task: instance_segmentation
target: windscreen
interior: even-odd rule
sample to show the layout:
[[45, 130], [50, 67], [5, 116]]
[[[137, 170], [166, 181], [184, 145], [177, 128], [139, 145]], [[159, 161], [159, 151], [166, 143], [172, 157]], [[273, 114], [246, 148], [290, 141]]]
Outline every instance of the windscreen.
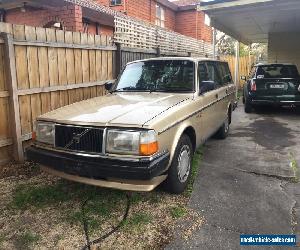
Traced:
[[296, 66], [292, 65], [268, 65], [264, 66], [259, 66], [257, 69], [256, 77], [259, 79], [260, 78], [298, 78], [299, 76], [298, 70], [297, 70]]
[[186, 92], [190, 92], [194, 91], [194, 64], [192, 61], [184, 60], [152, 60], [148, 61], [138, 62], [127, 65], [120, 78], [116, 87], [116, 91], [147, 91]]

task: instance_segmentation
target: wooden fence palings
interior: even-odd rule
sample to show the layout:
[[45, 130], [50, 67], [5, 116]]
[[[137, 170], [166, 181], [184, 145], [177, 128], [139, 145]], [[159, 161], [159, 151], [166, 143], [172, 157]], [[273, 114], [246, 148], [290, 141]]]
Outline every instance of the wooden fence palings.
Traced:
[[[15, 114], [14, 119], [19, 127], [20, 132], [17, 141], [23, 153], [22, 142], [31, 139], [31, 132], [33, 128], [33, 124], [37, 116], [62, 106], [85, 99], [105, 94], [104, 85], [105, 81], [114, 79], [113, 68], [113, 53], [117, 48], [111, 44], [111, 38], [103, 36], [85, 34], [74, 32], [67, 32], [50, 29], [38, 28], [21, 25], [13, 25], [5, 23], [0, 23], [0, 32], [7, 32], [12, 35], [10, 46], [16, 56], [10, 61], [15, 61], [15, 71], [9, 70], [12, 77], [15, 77], [16, 86], [13, 91], [8, 91], [12, 81], [7, 79], [7, 74], [3, 71], [7, 66], [7, 62], [4, 62], [4, 41], [0, 39], [0, 159], [0, 163], [5, 162], [11, 155], [16, 143], [12, 138], [9, 127], [12, 123], [9, 117], [13, 110], [19, 111], [19, 119]], [[12, 98], [17, 101], [14, 106], [8, 109], [8, 104], [11, 103], [11, 93], [16, 97]], [[22, 155], [19, 154], [15, 159], [22, 159]]]

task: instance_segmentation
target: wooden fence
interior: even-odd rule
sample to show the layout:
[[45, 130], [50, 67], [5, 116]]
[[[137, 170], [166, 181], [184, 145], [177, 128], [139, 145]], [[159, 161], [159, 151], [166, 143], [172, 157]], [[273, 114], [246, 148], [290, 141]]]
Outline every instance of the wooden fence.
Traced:
[[[255, 57], [253, 56], [241, 56], [239, 60], [239, 74], [238, 78], [240, 82], [239, 86], [242, 87], [244, 83], [244, 81], [240, 80], [241, 78], [241, 76], [246, 76], [250, 73], [251, 67], [255, 62]], [[235, 56], [225, 55], [227, 56], [221, 56], [220, 59], [228, 62], [232, 75], [233, 77], [235, 74]]]
[[[0, 23], [0, 165], [12, 159], [23, 160], [23, 149], [30, 143], [34, 122], [37, 116], [63, 106], [82, 100], [105, 94], [104, 85], [105, 81], [115, 79], [117, 74], [128, 62], [140, 59], [161, 56], [190, 56], [192, 53], [182, 53], [152, 49], [126, 48], [118, 44], [114, 46], [110, 37], [73, 32], [66, 32], [58, 30], [33, 27], [21, 25], [13, 25], [5, 23]], [[249, 63], [249, 57], [240, 58], [240, 75], [247, 75], [254, 58]], [[226, 56], [221, 59], [228, 61], [233, 75], [234, 73], [235, 58]]]
[[105, 81], [115, 79], [115, 73], [114, 64], [116, 47], [112, 45], [111, 39], [105, 36], [91, 35], [75, 32], [67, 32], [51, 29], [38, 28], [21, 25], [13, 25], [5, 23], [0, 23], [1, 38], [0, 43], [0, 165], [7, 161], [14, 159], [23, 160], [23, 148], [31, 138], [31, 134], [36, 117], [42, 114], [63, 106], [82, 100], [105, 94], [104, 85]]

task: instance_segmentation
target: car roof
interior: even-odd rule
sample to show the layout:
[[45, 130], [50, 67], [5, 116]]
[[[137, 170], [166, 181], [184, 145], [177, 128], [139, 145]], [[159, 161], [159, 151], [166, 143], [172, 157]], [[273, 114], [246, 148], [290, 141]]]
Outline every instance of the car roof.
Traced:
[[289, 63], [259, 63], [255, 65], [256, 67], [263, 66], [284, 66], [282, 65], [289, 66], [295, 66], [295, 64]]
[[226, 61], [218, 60], [214, 59], [205, 57], [153, 57], [155, 58], [150, 58], [146, 59], [138, 60], [127, 63], [128, 64], [139, 62], [154, 61], [174, 60], [186, 60], [194, 62], [207, 61], [221, 62], [225, 62]]

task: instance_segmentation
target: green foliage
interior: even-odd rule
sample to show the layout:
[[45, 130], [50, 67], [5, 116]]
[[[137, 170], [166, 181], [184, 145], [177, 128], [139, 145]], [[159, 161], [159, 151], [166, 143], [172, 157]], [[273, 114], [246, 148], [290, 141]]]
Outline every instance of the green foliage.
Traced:
[[144, 227], [142, 226], [149, 224], [153, 219], [151, 215], [143, 212], [137, 212], [139, 213], [135, 213], [128, 218], [128, 219], [124, 221], [123, 226], [126, 230], [140, 230]]
[[118, 201], [120, 197], [123, 197], [123, 191], [105, 189], [101, 189], [98, 187], [90, 186], [76, 183], [72, 183], [67, 181], [61, 181], [57, 183], [52, 185], [44, 185], [40, 186], [29, 184], [31, 185], [19, 185], [15, 190], [13, 194], [13, 200], [11, 204], [13, 208], [22, 210], [30, 207], [41, 208], [46, 206], [53, 205], [73, 200], [77, 200], [92, 199], [97, 197], [99, 199], [107, 199], [108, 196], [111, 203], [115, 203], [114, 202]]
[[298, 163], [293, 154], [290, 153], [289, 155], [290, 157], [290, 166], [292, 169], [294, 173], [294, 180], [297, 184], [299, 182], [300, 178], [300, 169], [298, 165]]
[[196, 151], [193, 158], [191, 170], [191, 177], [189, 183], [185, 192], [184, 193], [185, 195], [190, 196], [193, 190], [193, 185], [195, 180], [197, 176], [200, 165], [201, 160], [203, 155], [203, 146], [200, 146]]
[[181, 206], [175, 206], [177, 207], [172, 207], [170, 210], [171, 215], [173, 218], [174, 219], [178, 219], [186, 215], [187, 213], [187, 209], [185, 207]]
[[16, 248], [21, 249], [28, 249], [32, 248], [33, 245], [37, 243], [37, 242], [41, 240], [41, 236], [37, 234], [35, 234], [29, 231], [27, 231], [23, 233], [19, 235], [18, 235], [15, 241], [15, 244]]

